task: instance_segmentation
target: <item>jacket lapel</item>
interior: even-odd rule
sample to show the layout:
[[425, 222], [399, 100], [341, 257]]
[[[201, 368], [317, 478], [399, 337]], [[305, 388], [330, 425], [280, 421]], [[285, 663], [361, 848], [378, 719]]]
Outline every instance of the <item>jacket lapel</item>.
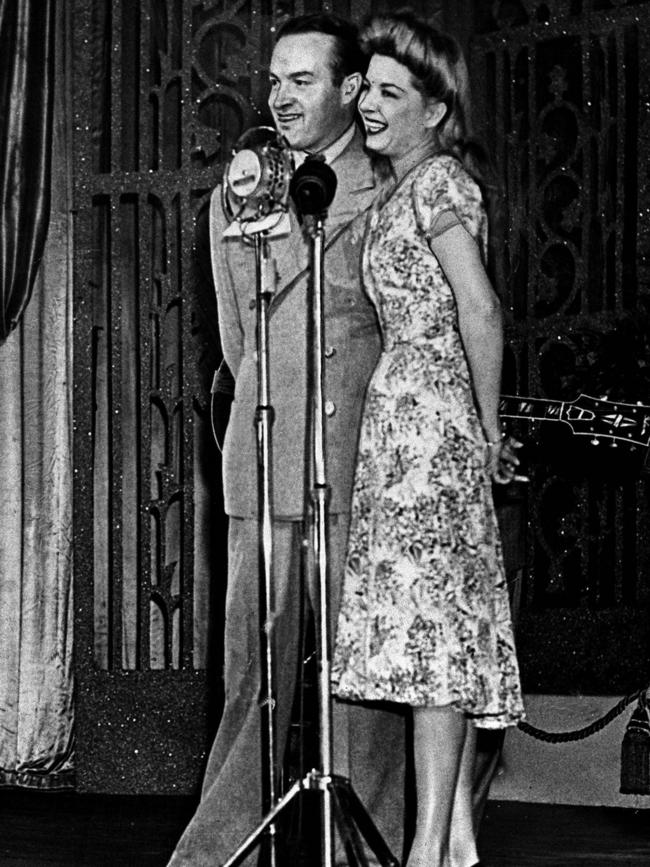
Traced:
[[[356, 216], [370, 206], [375, 196], [377, 184], [370, 160], [364, 150], [362, 133], [357, 129], [349, 145], [331, 164], [337, 176], [337, 188], [326, 222], [326, 249], [332, 245]], [[271, 304], [271, 311], [283, 300], [309, 271], [309, 245], [304, 236], [295, 211], [291, 204], [290, 214], [292, 229], [290, 236], [273, 242], [273, 252], [276, 263], [277, 277], [277, 289]]]
[[332, 165], [337, 177], [337, 187], [336, 194], [328, 213], [327, 225], [330, 231], [342, 222], [348, 222], [350, 218], [356, 216], [370, 205], [375, 196], [377, 184], [370, 159], [364, 150], [362, 134], [357, 127], [355, 135], [349, 145], [338, 158], [333, 161]]

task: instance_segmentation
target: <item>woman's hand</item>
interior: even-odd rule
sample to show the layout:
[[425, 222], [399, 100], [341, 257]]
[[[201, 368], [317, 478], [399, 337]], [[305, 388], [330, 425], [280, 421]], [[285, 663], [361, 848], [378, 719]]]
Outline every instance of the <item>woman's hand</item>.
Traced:
[[516, 470], [520, 463], [515, 451], [523, 445], [512, 436], [507, 436], [488, 443], [488, 469], [493, 482], [500, 484], [508, 484], [516, 479], [520, 481], [529, 481], [525, 476], [516, 476]]

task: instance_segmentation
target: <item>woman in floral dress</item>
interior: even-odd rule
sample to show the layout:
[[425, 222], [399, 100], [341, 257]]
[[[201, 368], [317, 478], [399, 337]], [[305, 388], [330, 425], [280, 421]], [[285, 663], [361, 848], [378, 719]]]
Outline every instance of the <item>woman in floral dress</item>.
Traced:
[[363, 254], [363, 282], [377, 309], [383, 333], [383, 352], [368, 389], [360, 440], [346, 572], [333, 664], [333, 690], [339, 698], [401, 702], [412, 706], [418, 819], [407, 867], [469, 867], [478, 863], [471, 807], [472, 773], [475, 751], [475, 727], [500, 728], [518, 723], [523, 709], [498, 527], [490, 484], [510, 482], [518, 461], [512, 447], [502, 439], [498, 411], [503, 338], [500, 307], [483, 266], [487, 226], [477, 166], [478, 149], [468, 143], [466, 68], [456, 42], [407, 14], [376, 17], [363, 32], [363, 43], [371, 59], [359, 106], [371, 150], [390, 158], [397, 183], [370, 214]]

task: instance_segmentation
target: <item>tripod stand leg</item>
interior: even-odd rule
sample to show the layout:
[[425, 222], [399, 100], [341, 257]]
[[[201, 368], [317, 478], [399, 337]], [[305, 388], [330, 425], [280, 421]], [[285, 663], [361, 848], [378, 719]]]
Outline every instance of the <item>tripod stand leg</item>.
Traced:
[[363, 837], [383, 867], [400, 867], [400, 862], [392, 853], [361, 801], [346, 778], [340, 777], [334, 777], [332, 784], [338, 795], [337, 801], [342, 807]]
[[349, 867], [368, 867], [368, 863], [360, 836], [355, 824], [347, 815], [340, 800], [336, 785], [330, 784], [335, 824], [341, 838], [345, 851]]
[[283, 797], [279, 799], [273, 808], [265, 815], [260, 823], [254, 831], [245, 838], [237, 849], [228, 860], [221, 865], [221, 867], [234, 867], [239, 864], [257, 842], [261, 836], [274, 821], [277, 817], [289, 804], [297, 794], [305, 788], [305, 780], [298, 780], [291, 787]]

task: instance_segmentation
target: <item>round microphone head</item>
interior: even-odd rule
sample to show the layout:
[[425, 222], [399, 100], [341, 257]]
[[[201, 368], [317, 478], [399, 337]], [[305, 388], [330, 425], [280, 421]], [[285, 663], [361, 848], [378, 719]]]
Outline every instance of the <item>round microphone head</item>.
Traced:
[[336, 191], [337, 183], [336, 175], [330, 166], [320, 157], [309, 157], [304, 162], [294, 173], [289, 186], [289, 192], [299, 212], [304, 215], [315, 215], [326, 211], [333, 199]]
[[236, 220], [241, 223], [252, 223], [273, 213], [286, 212], [289, 192], [289, 182], [293, 168], [291, 153], [282, 137], [272, 127], [254, 127], [244, 133], [235, 144], [232, 155], [224, 170], [222, 189], [222, 199], [226, 215], [230, 221]]
[[242, 198], [247, 198], [253, 195], [257, 189], [262, 178], [262, 164], [260, 158], [260, 152], [247, 148], [235, 153], [227, 168], [225, 179], [233, 195]]

